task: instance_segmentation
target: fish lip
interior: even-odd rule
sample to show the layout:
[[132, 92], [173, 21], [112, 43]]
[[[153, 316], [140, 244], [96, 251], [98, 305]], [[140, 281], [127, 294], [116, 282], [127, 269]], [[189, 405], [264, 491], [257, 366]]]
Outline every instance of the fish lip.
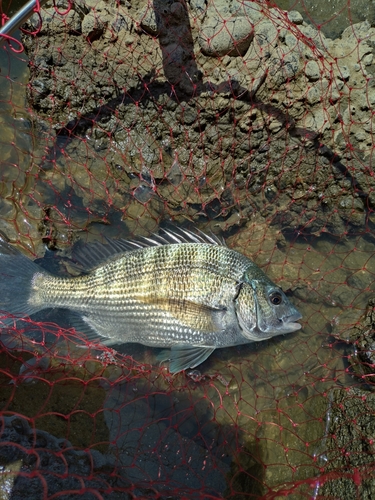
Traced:
[[295, 313], [290, 315], [283, 319], [283, 324], [288, 327], [289, 332], [297, 331], [298, 330], [302, 328], [301, 324], [297, 322], [302, 318], [302, 316], [297, 310]]
[[283, 323], [288, 326], [289, 332], [291, 332], [296, 331], [302, 328], [302, 325], [300, 323], [294, 322], [288, 322], [290, 321]]

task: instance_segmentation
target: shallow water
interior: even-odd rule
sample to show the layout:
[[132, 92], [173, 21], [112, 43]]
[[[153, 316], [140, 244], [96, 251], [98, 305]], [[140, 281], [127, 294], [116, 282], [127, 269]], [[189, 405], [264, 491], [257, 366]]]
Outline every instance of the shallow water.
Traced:
[[350, 2], [347, 0], [275, 0], [275, 4], [280, 8], [284, 10], [294, 10], [299, 11], [305, 21], [318, 27], [328, 38], [337, 38], [350, 25], [367, 20], [372, 24], [375, 22], [375, 14], [373, 4], [367, 0], [357, 0]]
[[[324, 442], [329, 401], [327, 396], [332, 388], [359, 384], [348, 372], [345, 357], [353, 349], [332, 339], [332, 332], [340, 333], [356, 322], [365, 309], [375, 276], [375, 265], [371, 242], [364, 237], [348, 236], [340, 242], [324, 235], [309, 241], [296, 239], [286, 252], [280, 262], [291, 263], [298, 276], [294, 277], [295, 289], [290, 296], [303, 315], [301, 331], [259, 343], [217, 351], [203, 364], [190, 372], [167, 378], [156, 374], [126, 378], [126, 383], [118, 382], [123, 376], [123, 369], [110, 364], [106, 370], [101, 390], [102, 398], [98, 400], [96, 389], [87, 395], [87, 402], [99, 410], [99, 402], [104, 400], [104, 420], [101, 424], [102, 440], [112, 442], [112, 436], [124, 436], [112, 450], [105, 450], [109, 462], [119, 458], [125, 474], [137, 481], [150, 474], [155, 465], [155, 458], [147, 460], [147, 449], [160, 433], [164, 436], [168, 462], [175, 440], [170, 429], [171, 422], [176, 420], [185, 439], [195, 442], [197, 433], [210, 443], [209, 454], [217, 465], [217, 456], [223, 455], [219, 467], [228, 472], [231, 455], [237, 453], [237, 445], [252, 451], [251, 455], [256, 463], [266, 465], [263, 480], [269, 487], [317, 476], [325, 460]], [[156, 357], [158, 350], [135, 345], [118, 346], [119, 352], [133, 355], [140, 364], [157, 366]], [[136, 448], [142, 459], [143, 466], [134, 470], [128, 453], [118, 455], [119, 451], [136, 445], [137, 435], [139, 427], [150, 429]], [[59, 399], [53, 398], [53, 411], [65, 411], [72, 406], [69, 402], [70, 397], [79, 398], [80, 384], [77, 389], [63, 396], [59, 410]], [[35, 393], [35, 401], [47, 398], [39, 383], [32, 386], [22, 383], [19, 390]], [[236, 429], [241, 439], [223, 447], [217, 428], [225, 429], [227, 438]], [[264, 255], [260, 258], [268, 261], [268, 274], [278, 282], [280, 264]], [[53, 417], [48, 416], [34, 421], [45, 429], [67, 429], [52, 424]], [[79, 363], [73, 379], [87, 378], [88, 365]], [[181, 474], [168, 469], [160, 481], [181, 480]], [[73, 345], [66, 351], [71, 362], [80, 357], [80, 350]], [[76, 441], [74, 437], [79, 428], [76, 422], [74, 431], [66, 436], [76, 445], [88, 446], [90, 442]], [[30, 415], [30, 408], [17, 407], [17, 411]], [[98, 439], [98, 434], [85, 433], [86, 439]], [[91, 376], [97, 376], [98, 364], [90, 369]], [[192, 457], [201, 450], [191, 443]], [[105, 436], [103, 425], [108, 427], [109, 436]], [[206, 418], [210, 423], [199, 429]], [[164, 423], [156, 425], [161, 415]], [[63, 350], [57, 345], [56, 354]], [[88, 423], [82, 420], [82, 424], [86, 429]], [[53, 314], [48, 320], [55, 321]]]
[[[124, 436], [137, 440], [137, 427], [147, 428], [163, 416], [167, 424], [158, 425], [142, 443], [142, 455], [158, 433], [166, 435], [166, 445], [170, 446], [177, 434], [193, 441], [197, 433], [221, 450], [224, 446], [208, 423], [203, 431], [204, 415], [219, 428], [240, 430], [240, 442], [228, 445], [228, 456], [223, 456], [219, 466], [227, 473], [231, 453], [242, 447], [252, 451], [255, 462], [268, 465], [263, 480], [270, 487], [316, 475], [325, 458], [324, 440], [329, 403], [327, 395], [332, 387], [358, 383], [346, 372], [345, 355], [350, 348], [336, 342], [331, 336], [334, 331], [345, 332], [350, 325], [356, 322], [365, 309], [374, 282], [375, 264], [372, 241], [364, 236], [348, 235], [340, 240], [324, 235], [307, 239], [297, 238], [281, 250], [271, 245], [269, 252], [253, 249], [257, 262], [275, 281], [292, 289], [290, 296], [303, 315], [301, 331], [258, 344], [216, 351], [206, 363], [189, 375], [180, 374], [174, 380], [160, 377], [152, 381], [152, 389], [160, 394], [151, 401], [146, 397], [151, 387], [141, 377], [127, 384], [103, 385], [87, 396], [89, 410], [80, 401], [80, 378], [87, 376], [87, 364], [75, 373], [76, 379], [69, 390], [54, 399], [50, 413], [83, 406], [87, 412], [95, 413], [91, 406], [95, 402], [103, 405], [103, 427], [109, 432], [100, 436], [83, 432], [88, 423], [84, 420], [71, 431], [48, 415], [35, 420], [34, 424], [76, 440], [76, 446], [90, 446], [90, 440], [114, 441], [116, 436], [122, 436], [117, 445], [123, 450], [130, 445]], [[34, 162], [33, 151], [39, 150], [38, 137], [25, 110], [25, 89], [28, 73], [25, 59], [6, 50], [1, 50], [1, 80], [0, 123], [3, 130], [0, 146], [2, 176], [0, 213], [2, 232], [17, 240], [17, 234], [27, 235], [30, 249], [34, 252], [31, 241], [41, 238], [34, 226], [30, 226], [27, 217], [40, 219], [40, 202], [54, 206], [64, 227], [64, 217], [70, 220], [76, 233], [82, 232], [87, 240], [100, 235], [115, 236], [123, 226], [114, 213], [104, 211], [108, 221], [117, 221], [111, 226], [105, 226], [95, 219], [89, 220], [83, 202], [71, 194], [68, 181], [62, 176], [56, 181], [59, 167], [63, 171], [63, 160], [57, 160], [57, 171], [51, 171], [55, 184], [54, 189], [37, 177], [38, 161]], [[33, 397], [42, 406], [34, 408], [37, 413], [43, 408], [41, 400], [48, 397], [47, 385], [40, 382], [32, 385], [20, 385], [16, 390]], [[142, 363], [155, 363], [156, 350], [135, 346], [121, 346], [121, 352], [131, 353]], [[123, 372], [117, 367], [109, 366], [105, 376], [113, 382]], [[125, 452], [118, 457], [125, 468], [133, 466]], [[28, 414], [29, 409], [22, 407], [23, 397], [17, 399], [17, 412]], [[203, 401], [190, 413], [185, 411], [193, 400]], [[80, 169], [79, 151], [69, 167]], [[203, 451], [195, 443], [192, 449], [192, 458]], [[327, 19], [331, 14], [321, 9], [317, 19]], [[79, 351], [72, 348], [68, 351], [71, 358], [79, 357]], [[124, 408], [133, 412], [131, 421], [123, 416]], [[324, 2], [330, 8], [339, 9], [341, 4]], [[150, 475], [154, 464], [146, 463], [146, 473]], [[19, 205], [20, 198], [29, 202], [27, 209]], [[171, 421], [178, 426], [178, 434], [171, 431]], [[117, 448], [107, 453], [115, 460]], [[70, 247], [71, 241], [67, 232], [66, 247]], [[86, 436], [79, 442], [80, 431]], [[40, 257], [43, 244], [37, 247]], [[92, 189], [103, 189], [99, 184]], [[235, 247], [245, 252], [247, 248]], [[141, 416], [147, 410], [147, 418]], [[176, 481], [183, 481], [178, 475]]]

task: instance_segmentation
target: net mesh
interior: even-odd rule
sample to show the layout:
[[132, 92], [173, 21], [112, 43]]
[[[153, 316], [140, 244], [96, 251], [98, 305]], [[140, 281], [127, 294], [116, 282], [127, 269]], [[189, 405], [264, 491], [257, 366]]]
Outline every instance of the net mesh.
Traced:
[[[224, 237], [228, 246], [248, 255], [286, 292], [303, 315], [301, 331], [254, 344], [218, 350], [201, 366], [173, 376], [156, 360], [157, 349], [127, 344], [111, 348], [89, 340], [70, 326], [65, 312], [53, 311], [3, 327], [0, 339], [0, 471], [2, 499], [83, 499], [170, 498], [183, 499], [374, 498], [375, 321], [373, 317], [375, 180], [372, 163], [375, 90], [372, 72], [375, 34], [373, 14], [368, 2], [297, 3], [238, 0], [143, 1], [81, 0], [73, 3], [62, 0], [38, 8], [19, 33], [0, 48], [0, 119], [1, 123], [0, 230], [12, 243], [46, 269], [61, 275], [75, 274], [69, 260], [73, 244], [149, 235], [169, 221], [178, 226], [198, 228]], [[20, 6], [14, 1], [2, 4], [4, 14], [11, 15]]]

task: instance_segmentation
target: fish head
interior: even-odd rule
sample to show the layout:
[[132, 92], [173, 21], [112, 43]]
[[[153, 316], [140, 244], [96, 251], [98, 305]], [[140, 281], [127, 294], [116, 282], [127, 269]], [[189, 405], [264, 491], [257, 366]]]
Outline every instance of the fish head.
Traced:
[[250, 279], [241, 283], [239, 291], [235, 301], [236, 311], [238, 321], [244, 336], [254, 341], [260, 341], [281, 334], [290, 333], [298, 330], [302, 327], [297, 321], [303, 317], [286, 296], [282, 289], [274, 284], [265, 275], [264, 279]]

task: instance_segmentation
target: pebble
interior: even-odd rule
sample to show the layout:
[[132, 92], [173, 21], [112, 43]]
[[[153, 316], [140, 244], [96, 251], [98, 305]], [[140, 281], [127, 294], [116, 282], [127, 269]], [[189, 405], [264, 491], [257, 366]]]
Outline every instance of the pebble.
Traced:
[[301, 25], [303, 22], [303, 18], [301, 14], [299, 12], [295, 11], [291, 11], [287, 13], [288, 20], [297, 25]]
[[160, 16], [152, 7], [146, 6], [138, 12], [136, 25], [137, 24], [144, 30], [148, 33], [153, 36], [157, 36], [161, 33], [162, 25], [162, 21]]
[[308, 91], [306, 97], [307, 102], [311, 105], [313, 105], [319, 102], [320, 101], [321, 93], [319, 90], [316, 86], [312, 86]]
[[213, 16], [205, 20], [198, 38], [201, 49], [205, 55], [213, 57], [218, 57], [226, 55], [235, 56], [241, 56], [245, 54], [249, 47], [254, 35], [253, 24], [249, 18], [241, 17], [237, 17], [225, 19], [219, 16]]
[[190, 0], [190, 6], [193, 12], [199, 16], [204, 15], [206, 11], [206, 4], [205, 0]]
[[366, 66], [368, 66], [372, 64], [373, 60], [373, 55], [372, 53], [367, 55], [362, 58], [362, 63]]
[[[277, 42], [278, 41], [279, 33], [275, 25], [271, 21], [265, 20], [258, 23], [255, 27], [255, 31], [254, 40], [261, 50], [270, 52]], [[265, 53], [261, 55], [266, 55]]]
[[99, 36], [103, 33], [105, 28], [104, 24], [94, 11], [90, 11], [84, 18], [82, 22], [82, 34], [86, 36], [86, 37]]
[[298, 41], [296, 37], [292, 34], [291, 33], [287, 33], [285, 36], [285, 44], [291, 49], [295, 49], [298, 43]]
[[338, 68], [339, 68], [338, 78], [344, 81], [345, 81], [349, 80], [350, 74], [349, 68], [346, 66], [340, 66], [339, 64]]
[[309, 61], [308, 61], [305, 67], [305, 74], [307, 78], [311, 81], [315, 81], [319, 80], [320, 76], [320, 70], [319, 66], [316, 61], [312, 60], [311, 60]]

